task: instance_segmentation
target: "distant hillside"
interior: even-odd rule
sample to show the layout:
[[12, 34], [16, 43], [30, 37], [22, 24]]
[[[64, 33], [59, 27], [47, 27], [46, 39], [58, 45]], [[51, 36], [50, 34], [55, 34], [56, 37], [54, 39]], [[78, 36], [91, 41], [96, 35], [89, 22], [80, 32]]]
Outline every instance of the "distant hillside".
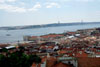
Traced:
[[32, 25], [20, 26], [7, 27], [0, 27], [0, 30], [15, 30], [22, 29], [26, 29], [39, 28], [52, 27], [65, 26], [80, 25], [93, 24], [100, 24], [100, 22], [86, 22], [82, 23], [78, 22], [76, 23], [56, 23], [50, 24], [38, 25]]

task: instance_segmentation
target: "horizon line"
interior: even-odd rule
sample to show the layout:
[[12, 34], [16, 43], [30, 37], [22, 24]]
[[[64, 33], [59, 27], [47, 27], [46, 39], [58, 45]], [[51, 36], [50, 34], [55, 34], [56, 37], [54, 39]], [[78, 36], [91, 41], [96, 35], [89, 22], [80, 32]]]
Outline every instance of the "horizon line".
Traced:
[[53, 23], [43, 24], [39, 24], [33, 25], [35, 24], [27, 25], [19, 25], [7, 26], [0, 26], [1, 27], [17, 27], [26, 26], [30, 26], [35, 25], [33, 26], [40, 25], [44, 25], [53, 24], [57, 24], [70, 23], [91, 23], [96, 22], [100, 22], [100, 21], [82, 21], [84, 22], [80, 21], [81, 22], [78, 21], [76, 22], [65, 22], [61, 23], [63, 22], [58, 23], [60, 22]]

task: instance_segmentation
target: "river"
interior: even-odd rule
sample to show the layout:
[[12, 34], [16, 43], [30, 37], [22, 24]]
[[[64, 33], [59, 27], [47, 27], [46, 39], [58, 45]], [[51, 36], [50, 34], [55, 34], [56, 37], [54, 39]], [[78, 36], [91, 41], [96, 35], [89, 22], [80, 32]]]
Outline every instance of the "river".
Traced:
[[[31, 35], [36, 36], [43, 35], [51, 33], [63, 33], [65, 31], [75, 31], [79, 29], [84, 29], [93, 28], [100, 27], [100, 24], [89, 24], [85, 25], [81, 25], [67, 26], [54, 27], [40, 28], [34, 29], [30, 29], [16, 30], [8, 30], [10, 31], [4, 30], [0, 30], [0, 43], [10, 43], [17, 42], [19, 39], [19, 41], [23, 41], [23, 36], [30, 35], [28, 36], [33, 36]], [[8, 34], [12, 35], [10, 36], [5, 36]]]

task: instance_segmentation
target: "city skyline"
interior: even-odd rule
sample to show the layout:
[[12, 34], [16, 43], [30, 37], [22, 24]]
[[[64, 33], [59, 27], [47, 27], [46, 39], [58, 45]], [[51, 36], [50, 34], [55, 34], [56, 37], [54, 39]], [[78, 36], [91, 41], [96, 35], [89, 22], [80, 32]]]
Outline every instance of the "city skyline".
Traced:
[[96, 21], [94, 22], [100, 21], [100, 8], [99, 10], [100, 6], [100, 0], [37, 0], [39, 1], [35, 0], [29, 0], [31, 1], [27, 0], [0, 0], [0, 26], [12, 26], [29, 25], [36, 25], [45, 24], [58, 23], [56, 22], [61, 21], [61, 23], [70, 22], [80, 22], [82, 20], [92, 22]]

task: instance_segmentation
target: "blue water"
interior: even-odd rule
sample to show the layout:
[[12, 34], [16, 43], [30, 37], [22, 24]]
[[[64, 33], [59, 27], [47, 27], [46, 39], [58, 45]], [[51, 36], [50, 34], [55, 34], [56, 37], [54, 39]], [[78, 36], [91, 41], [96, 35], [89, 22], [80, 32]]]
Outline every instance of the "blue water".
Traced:
[[[36, 36], [43, 35], [51, 33], [63, 33], [65, 31], [75, 31], [79, 29], [84, 29], [91, 28], [100, 27], [100, 24], [90, 24], [86, 25], [81, 25], [69, 26], [55, 27], [42, 28], [34, 29], [30, 29], [16, 30], [8, 30], [10, 31], [4, 30], [0, 30], [0, 43], [8, 43], [17, 42], [19, 39], [19, 41], [23, 41], [23, 36], [28, 35], [32, 35]], [[11, 34], [11, 36], [6, 36], [6, 34]]]

